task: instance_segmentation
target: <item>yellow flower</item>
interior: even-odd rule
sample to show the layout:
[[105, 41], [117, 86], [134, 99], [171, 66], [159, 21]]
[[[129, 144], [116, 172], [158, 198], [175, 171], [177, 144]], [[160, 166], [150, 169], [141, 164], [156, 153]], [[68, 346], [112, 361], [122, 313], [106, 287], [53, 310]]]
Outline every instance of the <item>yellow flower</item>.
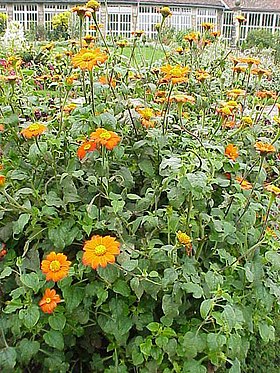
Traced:
[[187, 74], [190, 72], [190, 68], [188, 66], [184, 67], [183, 67], [179, 65], [172, 66], [168, 64], [169, 65], [162, 66], [161, 69], [161, 73], [162, 71], [165, 75], [161, 81], [162, 82], [167, 82], [171, 81], [172, 83], [173, 84], [187, 82], [188, 80]]
[[214, 28], [215, 26], [213, 23], [205, 22], [203, 24], [202, 22], [202, 26], [201, 24], [202, 28], [204, 28], [205, 30], [209, 30]]
[[280, 196], [280, 188], [272, 184], [269, 184], [265, 186], [265, 189], [270, 192], [274, 194], [276, 196]]
[[98, 1], [94, 0], [91, 0], [86, 3], [86, 7], [89, 8], [95, 12], [100, 8], [100, 3]]
[[163, 17], [163, 18], [167, 18], [167, 17], [172, 15], [172, 14], [169, 7], [162, 7], [160, 10], [160, 12]]
[[74, 67], [78, 67], [82, 69], [83, 70], [92, 70], [94, 66], [98, 66], [106, 61], [108, 58], [107, 54], [103, 52], [98, 48], [93, 50], [83, 48], [79, 53], [72, 57], [72, 62]]
[[241, 118], [241, 121], [242, 125], [246, 125], [251, 126], [253, 125], [253, 119], [249, 116], [245, 116]]
[[267, 154], [276, 152], [276, 148], [271, 144], [269, 144], [261, 142], [257, 142], [254, 146], [256, 150], [260, 152], [261, 155], [267, 155]]
[[190, 255], [192, 248], [192, 242], [191, 237], [186, 234], [186, 233], [179, 231], [178, 231], [176, 235], [179, 243], [185, 246], [186, 251], [188, 255]]

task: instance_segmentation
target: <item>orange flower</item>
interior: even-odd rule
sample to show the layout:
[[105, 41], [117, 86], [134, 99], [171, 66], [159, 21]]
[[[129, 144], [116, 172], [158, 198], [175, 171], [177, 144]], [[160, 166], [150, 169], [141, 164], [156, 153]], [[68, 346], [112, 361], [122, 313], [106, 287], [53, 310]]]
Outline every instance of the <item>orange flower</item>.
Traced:
[[0, 124], [0, 132], [3, 132], [4, 130], [5, 129], [3, 124]]
[[255, 58], [249, 57], [242, 57], [238, 59], [241, 63], [245, 63], [249, 65], [250, 66], [254, 65], [252, 64], [258, 65], [260, 64], [260, 60]]
[[66, 105], [63, 107], [63, 111], [68, 114], [70, 114], [77, 106], [77, 105], [73, 103], [69, 103], [71, 104]]
[[246, 180], [241, 177], [236, 177], [236, 181], [240, 184], [241, 189], [245, 190], [249, 190], [252, 189], [252, 184]]
[[29, 139], [33, 137], [36, 137], [40, 135], [44, 132], [46, 131], [47, 127], [44, 125], [40, 123], [34, 123], [25, 128], [20, 132], [25, 138]]
[[196, 73], [196, 79], [201, 82], [203, 82], [210, 77], [210, 74], [204, 70], [198, 70]]
[[215, 38], [219, 37], [221, 34], [219, 31], [212, 31], [214, 32], [209, 32], [211, 33], [209, 34]]
[[107, 85], [105, 84], [109, 85], [114, 88], [116, 87], [116, 83], [115, 78], [114, 80], [111, 76], [108, 81], [108, 78], [105, 76], [101, 76], [99, 79], [99, 83], [103, 84], [101, 85]]
[[79, 147], [77, 151], [77, 155], [80, 160], [84, 158], [86, 155], [86, 154], [95, 150], [96, 150], [96, 143], [93, 141], [84, 141]]
[[46, 274], [46, 280], [48, 281], [52, 280], [52, 281], [56, 282], [62, 279], [67, 276], [71, 262], [67, 260], [67, 256], [61, 253], [56, 254], [55, 252], [51, 252], [51, 253], [47, 255], [46, 260], [43, 260], [41, 264], [41, 269], [44, 274]]
[[261, 99], [268, 98], [276, 99], [277, 95], [276, 92], [272, 91], [269, 91], [265, 90], [263, 91], [258, 91], [256, 94], [257, 97]]
[[4, 175], [0, 175], [0, 187], [3, 187], [5, 184], [6, 179]]
[[107, 54], [103, 52], [98, 48], [93, 50], [82, 48], [79, 53], [72, 57], [72, 62], [74, 67], [78, 67], [82, 69], [83, 70], [92, 70], [94, 66], [98, 66], [106, 61], [108, 58]]
[[85, 251], [82, 258], [83, 265], [90, 266], [94, 269], [96, 269], [100, 266], [104, 268], [109, 263], [115, 263], [115, 256], [120, 253], [120, 243], [116, 241], [115, 237], [108, 236], [104, 236], [94, 235], [90, 240], [85, 242], [83, 249]]
[[106, 149], [111, 150], [115, 148], [120, 141], [120, 137], [114, 132], [113, 131], [109, 131], [103, 128], [98, 128], [97, 130], [91, 133], [90, 138], [95, 141], [96, 145], [102, 145], [106, 147]]
[[179, 65], [174, 66], [168, 65], [161, 67], [161, 73], [162, 71], [165, 75], [161, 81], [163, 83], [165, 83], [171, 81], [172, 83], [173, 84], [187, 82], [189, 77], [185, 76], [190, 72], [190, 68], [186, 66], [187, 67], [183, 67]]
[[225, 154], [224, 152], [225, 156], [226, 156], [230, 159], [234, 161], [236, 160], [239, 155], [238, 150], [238, 148], [232, 144], [231, 144], [227, 145], [227, 146], [225, 150]]
[[202, 28], [206, 29], [204, 30], [209, 30], [214, 28], [215, 26], [213, 23], [205, 22], [201, 24]]
[[91, 15], [92, 9], [89, 8], [85, 6], [74, 6], [71, 10], [72, 12], [77, 14], [81, 19], [85, 17], [91, 17]]
[[60, 296], [57, 294], [56, 293], [55, 289], [51, 289], [47, 288], [45, 291], [43, 298], [40, 300], [39, 305], [40, 306], [42, 311], [45, 313], [51, 314], [57, 306], [57, 304], [61, 302]]
[[199, 36], [200, 38], [200, 33], [198, 32], [191, 32], [183, 37], [185, 38], [184, 39], [190, 43], [191, 45], [194, 42], [198, 42]]
[[146, 120], [150, 120], [151, 118], [151, 117], [155, 116], [155, 114], [153, 110], [153, 109], [146, 107], [144, 108], [136, 108], [136, 110], [140, 115], [142, 118]]
[[179, 103], [185, 103], [187, 102], [193, 105], [195, 104], [195, 97], [181, 93], [177, 93], [179, 94], [175, 94], [170, 97], [170, 101], [172, 102], [173, 101]]
[[265, 189], [270, 192], [274, 194], [276, 196], [280, 196], [280, 188], [272, 184], [269, 184], [265, 186]]
[[261, 155], [267, 155], [267, 154], [276, 152], [276, 151], [275, 147], [271, 144], [269, 144], [261, 142], [257, 142], [254, 146], [256, 150], [260, 152]]
[[260, 79], [263, 75], [270, 76], [271, 74], [272, 73], [268, 70], [267, 70], [260, 68], [254, 68], [251, 70], [251, 74], [255, 75], [259, 75], [258, 76]]

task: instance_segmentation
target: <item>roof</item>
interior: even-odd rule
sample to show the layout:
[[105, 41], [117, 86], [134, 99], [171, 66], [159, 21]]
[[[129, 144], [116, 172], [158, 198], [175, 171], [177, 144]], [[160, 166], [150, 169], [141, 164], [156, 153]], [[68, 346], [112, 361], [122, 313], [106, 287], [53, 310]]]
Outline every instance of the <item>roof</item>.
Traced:
[[[280, 0], [240, 0], [241, 3], [240, 6], [242, 10], [266, 11], [268, 12], [271, 11], [275, 11], [280, 13]], [[231, 9], [236, 7], [235, 4], [236, 0], [223, 0], [222, 2], [229, 8]]]
[[[188, 0], [190, 1], [182, 0], [125, 0], [108, 0], [108, 3], [121, 3], [125, 2], [129, 4], [137, 3], [144, 4], [154, 5], [159, 6], [164, 5], [173, 7], [173, 5], [178, 6], [178, 5], [183, 6], [201, 6], [206, 7], [223, 8], [224, 6], [220, 0]], [[28, 3], [63, 3], [71, 5], [80, 4], [85, 4], [88, 0], [28, 0]], [[0, 3], [23, 3], [22, 0], [0, 0]], [[103, 4], [104, 0], [98, 0]]]

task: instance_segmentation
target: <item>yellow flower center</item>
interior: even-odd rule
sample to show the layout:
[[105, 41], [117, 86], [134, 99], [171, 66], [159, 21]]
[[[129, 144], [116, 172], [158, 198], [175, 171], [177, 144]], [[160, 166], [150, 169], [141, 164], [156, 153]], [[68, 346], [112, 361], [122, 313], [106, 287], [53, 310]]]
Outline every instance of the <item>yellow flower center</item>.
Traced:
[[30, 132], [31, 130], [31, 132], [39, 130], [40, 128], [39, 124], [35, 124], [37, 123], [33, 124], [31, 124], [28, 128]]
[[101, 245], [96, 246], [94, 250], [95, 255], [100, 256], [104, 255], [106, 253], [107, 249], [104, 245], [101, 244]]
[[94, 60], [94, 54], [89, 52], [85, 53], [82, 57], [82, 60], [88, 62], [92, 60], [93, 58]]
[[87, 144], [84, 146], [84, 150], [89, 150], [91, 148], [91, 144]]
[[49, 298], [46, 298], [45, 300], [47, 304], [51, 303], [51, 298], [47, 297]]
[[104, 140], [109, 140], [111, 138], [111, 134], [107, 131], [106, 130], [100, 134], [100, 138]]
[[50, 263], [50, 267], [51, 271], [55, 272], [59, 270], [61, 266], [59, 261], [57, 260], [55, 260]]

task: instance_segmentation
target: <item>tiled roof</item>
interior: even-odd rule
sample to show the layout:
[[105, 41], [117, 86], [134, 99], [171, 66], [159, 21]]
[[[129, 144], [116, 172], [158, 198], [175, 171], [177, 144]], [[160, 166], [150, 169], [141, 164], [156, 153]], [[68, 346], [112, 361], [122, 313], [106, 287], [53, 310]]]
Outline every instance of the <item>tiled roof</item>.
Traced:
[[[240, 0], [241, 4], [241, 9], [244, 10], [267, 11], [275, 11], [280, 13], [280, 0]], [[234, 8], [236, 0], [223, 0], [222, 2], [229, 8]]]

